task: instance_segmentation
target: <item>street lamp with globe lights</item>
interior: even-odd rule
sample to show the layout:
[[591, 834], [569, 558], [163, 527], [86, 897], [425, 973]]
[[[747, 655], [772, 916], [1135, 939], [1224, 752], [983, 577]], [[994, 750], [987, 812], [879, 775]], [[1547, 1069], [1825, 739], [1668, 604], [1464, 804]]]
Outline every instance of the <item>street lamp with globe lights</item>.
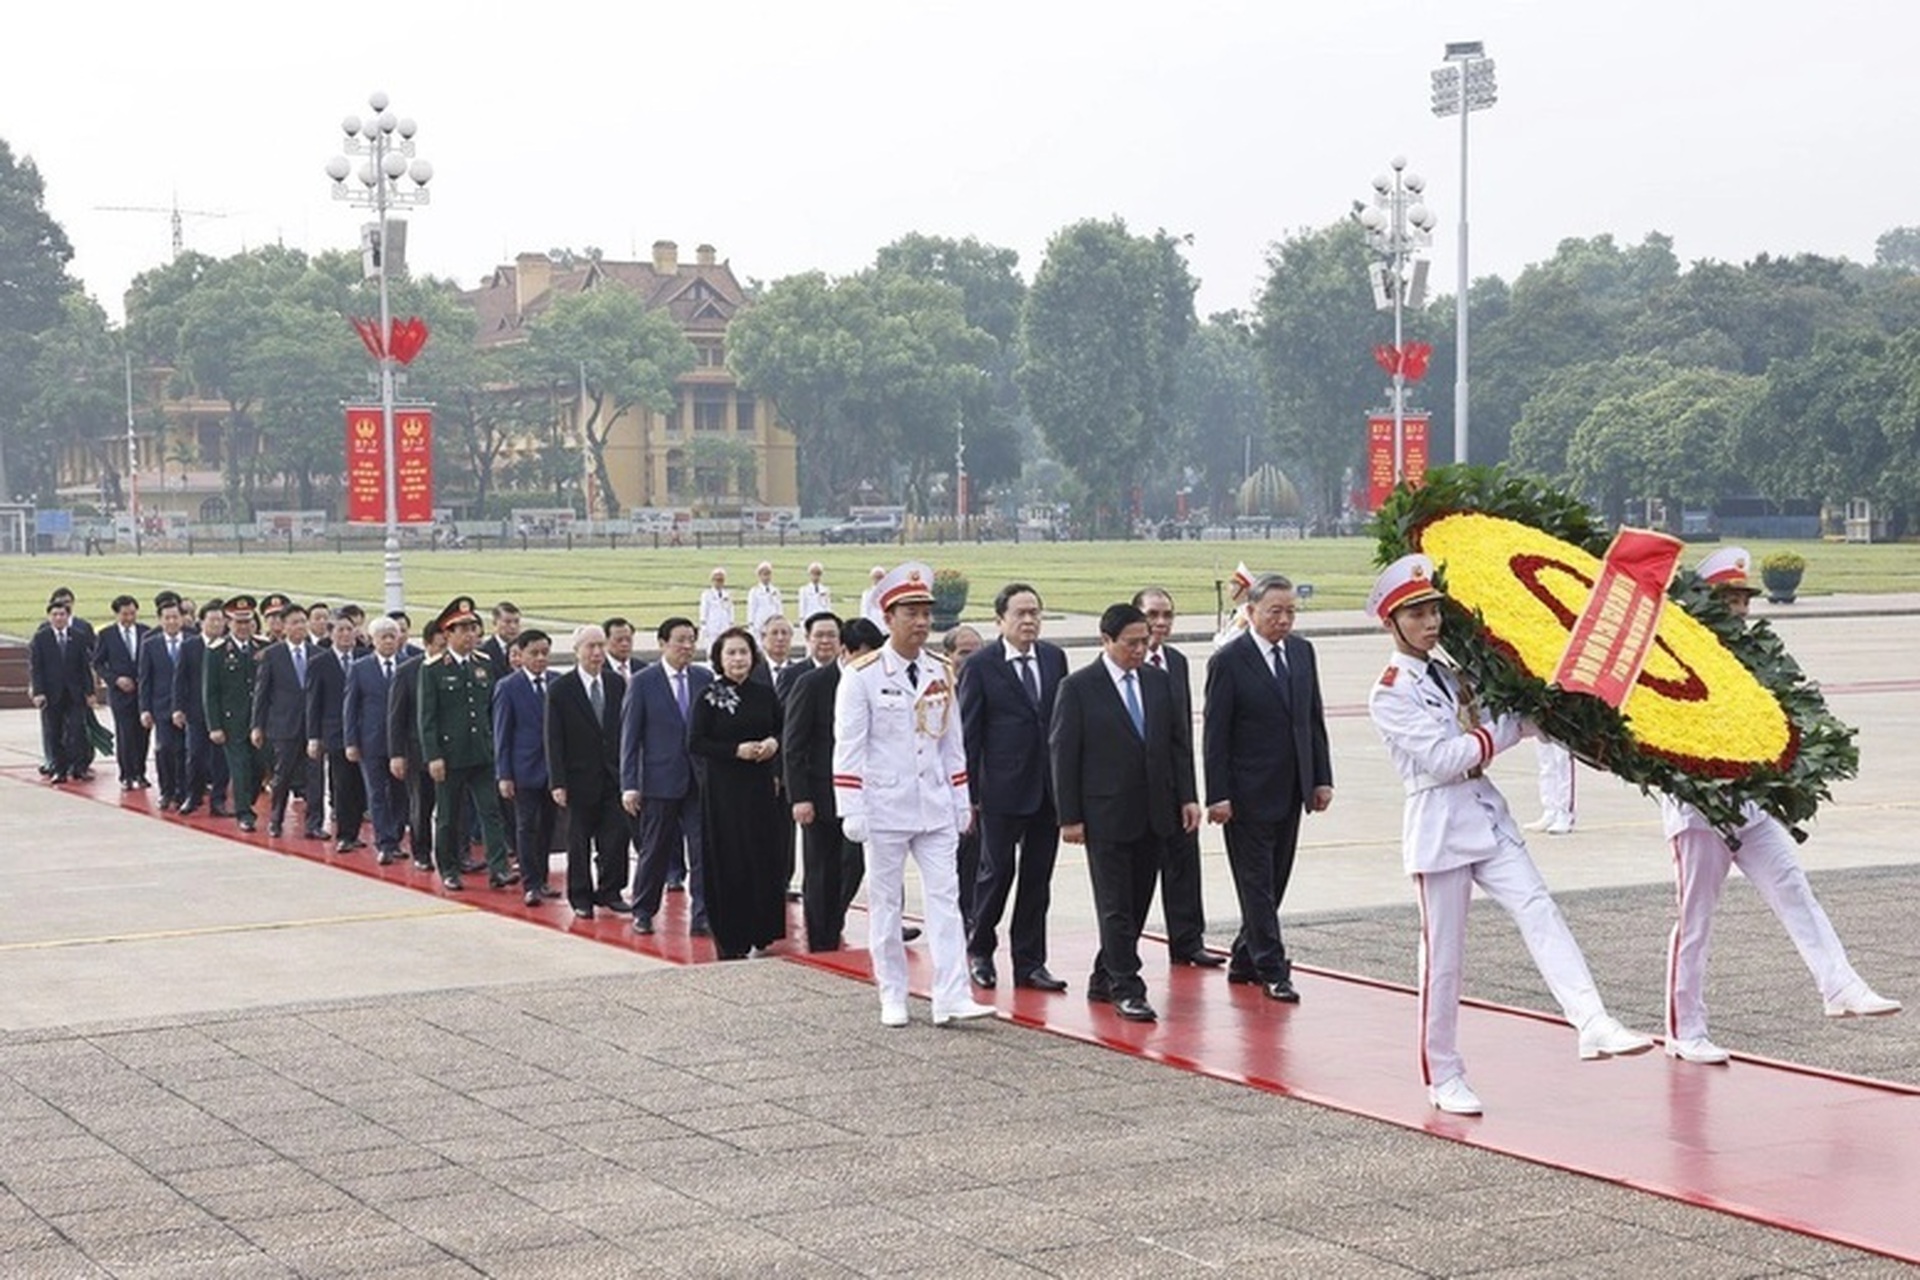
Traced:
[[[376, 92], [369, 97], [370, 117], [349, 115], [341, 121], [344, 154], [333, 156], [324, 168], [333, 185], [333, 198], [375, 211], [375, 221], [363, 228], [363, 256], [368, 274], [377, 280], [381, 353], [377, 354], [383, 426], [385, 529], [384, 595], [387, 612], [405, 608], [398, 523], [397, 454], [394, 419], [394, 358], [387, 348], [392, 332], [388, 284], [390, 209], [429, 204], [433, 167], [427, 160], [415, 158], [415, 121], [395, 115], [385, 92]], [[356, 173], [348, 156], [365, 157], [357, 170], [358, 188], [349, 185], [348, 178]]]
[[1396, 485], [1405, 479], [1405, 410], [1406, 376], [1400, 354], [1403, 348], [1403, 312], [1406, 307], [1420, 308], [1424, 302], [1428, 261], [1426, 254], [1437, 219], [1422, 201], [1425, 183], [1419, 174], [1406, 172], [1407, 160], [1400, 155], [1391, 160], [1391, 174], [1378, 175], [1373, 181], [1374, 203], [1361, 211], [1360, 218], [1370, 246], [1382, 259], [1369, 265], [1369, 276], [1377, 309], [1392, 311], [1395, 359], [1393, 370], [1393, 478]]

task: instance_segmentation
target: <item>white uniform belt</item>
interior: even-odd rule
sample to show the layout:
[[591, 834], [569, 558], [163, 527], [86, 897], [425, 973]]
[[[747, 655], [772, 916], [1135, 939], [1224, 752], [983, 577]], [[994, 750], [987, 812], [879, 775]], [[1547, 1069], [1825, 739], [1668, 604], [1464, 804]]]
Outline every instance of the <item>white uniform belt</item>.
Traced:
[[1442, 787], [1456, 785], [1481, 778], [1483, 772], [1479, 767], [1475, 767], [1462, 777], [1442, 779], [1429, 774], [1417, 774], [1404, 780], [1406, 794], [1410, 796]]

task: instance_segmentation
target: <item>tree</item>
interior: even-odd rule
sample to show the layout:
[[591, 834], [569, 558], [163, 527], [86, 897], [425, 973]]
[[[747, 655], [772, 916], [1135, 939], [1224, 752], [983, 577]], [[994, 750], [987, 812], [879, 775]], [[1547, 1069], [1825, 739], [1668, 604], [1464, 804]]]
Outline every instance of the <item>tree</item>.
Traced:
[[1673, 366], [1653, 357], [1625, 357], [1613, 360], [1584, 362], [1553, 371], [1542, 379], [1538, 390], [1527, 400], [1512, 434], [1511, 460], [1513, 467], [1551, 482], [1569, 479], [1567, 453], [1577, 430], [1598, 403], [1612, 396], [1631, 396], [1658, 384], [1673, 373]]
[[1181, 354], [1174, 418], [1175, 455], [1198, 481], [1202, 505], [1216, 513], [1227, 510], [1245, 469], [1248, 441], [1257, 440], [1264, 446], [1271, 436], [1272, 422], [1261, 372], [1259, 351], [1248, 319], [1238, 313], [1218, 314], [1199, 326]]
[[40, 425], [23, 418], [23, 410], [37, 392], [30, 374], [38, 336], [69, 321], [64, 299], [76, 288], [66, 271], [73, 252], [62, 227], [44, 211], [44, 182], [31, 158], [16, 159], [9, 145], [0, 138], [0, 495], [11, 496], [16, 487], [42, 489], [49, 475], [43, 463], [29, 466], [10, 477], [9, 462], [24, 462], [23, 453], [38, 448], [28, 438]]
[[1016, 376], [1034, 418], [1052, 449], [1086, 483], [1095, 503], [1095, 527], [1111, 528], [1128, 505], [1129, 490], [1145, 478], [1170, 430], [1180, 354], [1194, 327], [1193, 297], [1197, 286], [1174, 238], [1162, 230], [1149, 237], [1131, 235], [1122, 219], [1074, 223], [1053, 235], [1033, 284], [1023, 319], [1023, 359]]
[[1566, 449], [1567, 475], [1575, 488], [1596, 498], [1609, 520], [1626, 520], [1628, 498], [1663, 499], [1672, 520], [1687, 506], [1705, 506], [1746, 486], [1733, 444], [1758, 406], [1764, 389], [1763, 380], [1721, 370], [1701, 369], [1677, 370], [1653, 384], [1632, 390], [1633, 365], [1617, 369], [1619, 390], [1601, 397], [1577, 427]]
[[1875, 258], [1876, 265], [1908, 273], [1920, 272], [1920, 226], [1902, 226], [1889, 229], [1876, 239]]
[[[1890, 507], [1913, 508], [1915, 491], [1903, 484], [1912, 474], [1911, 429], [1913, 345], [1909, 339], [1896, 346], [1878, 334], [1835, 334], [1823, 339], [1806, 356], [1777, 362], [1767, 372], [1764, 394], [1741, 434], [1740, 453], [1750, 462], [1752, 483], [1763, 493], [1778, 500], [1812, 497], [1837, 506], [1854, 497], [1871, 497]], [[1903, 455], [1895, 449], [1902, 438], [1909, 443]]]
[[33, 355], [23, 383], [33, 394], [21, 410], [21, 429], [13, 436], [12, 478], [23, 491], [53, 497], [59, 456], [63, 449], [77, 447], [93, 457], [103, 477], [102, 505], [118, 507], [126, 496], [121, 482], [126, 469], [124, 375], [122, 351], [97, 304], [76, 289], [61, 297], [56, 325], [35, 336], [31, 344]]
[[610, 517], [623, 511], [606, 463], [605, 447], [614, 422], [628, 411], [643, 407], [662, 414], [674, 409], [676, 380], [694, 367], [698, 356], [680, 328], [665, 311], [650, 308], [638, 294], [623, 288], [605, 286], [562, 297], [530, 324], [525, 368], [561, 398], [584, 387], [585, 413], [579, 426], [592, 461], [604, 512]]

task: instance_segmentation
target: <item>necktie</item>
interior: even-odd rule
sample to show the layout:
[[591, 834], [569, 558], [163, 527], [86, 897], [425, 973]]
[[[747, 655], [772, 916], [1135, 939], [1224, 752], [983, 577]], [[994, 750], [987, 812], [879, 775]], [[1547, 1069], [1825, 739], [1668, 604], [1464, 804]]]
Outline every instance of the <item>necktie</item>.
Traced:
[[67, 643], [67, 631], [63, 629], [57, 632], [57, 636], [59, 647], [64, 650]]
[[304, 689], [306, 678], [306, 651], [304, 645], [297, 645], [292, 647], [291, 651], [297, 682], [300, 687]]
[[168, 641], [168, 651], [170, 664], [177, 663], [178, 637], [170, 637]]
[[137, 653], [135, 630], [130, 627], [124, 629], [123, 634], [124, 643], [130, 656]]
[[684, 720], [688, 718], [690, 711], [686, 671], [683, 669], [674, 673], [676, 703]]
[[537, 696], [544, 698], [544, 674], [537, 674], [532, 677], [532, 684]]
[[1455, 701], [1453, 692], [1442, 673], [1442, 667], [1437, 663], [1430, 663], [1427, 669], [1428, 674], [1450, 703]]
[[1125, 703], [1137, 735], [1144, 739], [1145, 723], [1143, 710], [1137, 693], [1135, 672], [1125, 672], [1122, 683]]
[[1149, 661], [1157, 668], [1164, 669], [1165, 666], [1162, 653], [1157, 650], [1150, 655]]
[[1019, 666], [1021, 681], [1031, 702], [1037, 707], [1041, 701], [1041, 697], [1037, 679], [1032, 667], [1032, 655], [1020, 655], [1015, 659]]
[[384, 658], [383, 665], [384, 677], [386, 681], [391, 682], [394, 674], [394, 666], [391, 658]]
[[588, 683], [588, 691], [590, 703], [597, 720], [604, 714], [604, 695], [602, 691], [601, 683], [598, 678], [591, 678]]
[[917, 662], [910, 661], [907, 666], [907, 675], [911, 686], [917, 689], [918, 681], [918, 673]]
[[1271, 649], [1273, 667], [1276, 677], [1284, 681], [1289, 671], [1289, 667], [1282, 644], [1274, 644]]

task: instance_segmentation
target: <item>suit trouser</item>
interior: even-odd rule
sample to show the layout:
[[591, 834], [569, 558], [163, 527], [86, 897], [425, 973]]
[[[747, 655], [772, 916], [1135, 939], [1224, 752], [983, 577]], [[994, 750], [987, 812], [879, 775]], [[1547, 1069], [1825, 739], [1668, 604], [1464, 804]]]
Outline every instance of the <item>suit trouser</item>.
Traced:
[[1178, 832], [1164, 842], [1160, 872], [1160, 892], [1170, 955], [1176, 957], [1197, 956], [1205, 951], [1205, 921], [1199, 833]]
[[1525, 847], [1504, 842], [1493, 856], [1468, 866], [1414, 875], [1422, 918], [1419, 1001], [1422, 1026], [1421, 1063], [1423, 1083], [1437, 1085], [1465, 1073], [1457, 1043], [1458, 1008], [1463, 982], [1465, 932], [1473, 886], [1477, 885], [1511, 915], [1536, 966], [1567, 1020], [1578, 1029], [1606, 1013], [1583, 956]]
[[547, 885], [558, 811], [549, 791], [545, 786], [521, 786], [516, 784], [512, 804], [514, 823], [514, 848], [524, 887], [530, 888]]
[[1057, 858], [1059, 828], [1053, 804], [1045, 801], [1034, 814], [1019, 816], [981, 812], [980, 868], [973, 899], [974, 915], [967, 948], [971, 955], [991, 959], [997, 947], [996, 932], [1010, 894], [1014, 895], [1014, 914], [1007, 934], [1015, 979], [1023, 978], [1047, 963], [1046, 919], [1050, 903], [1051, 878]]
[[1087, 840], [1087, 858], [1101, 946], [1094, 960], [1089, 990], [1097, 994], [1104, 989], [1114, 1001], [1146, 997], [1138, 946], [1151, 904], [1165, 837], [1150, 835], [1130, 841]]
[[333, 811], [335, 839], [341, 841], [358, 839], [368, 809], [368, 795], [360, 766], [348, 760], [344, 746], [326, 751], [327, 793]]
[[578, 789], [568, 789], [566, 848], [566, 884], [569, 904], [577, 910], [618, 900], [627, 885], [630, 826], [620, 805], [617, 791], [609, 783], [594, 801], [582, 803]]
[[690, 902], [689, 924], [705, 924], [707, 916], [704, 878], [702, 874], [703, 826], [698, 788], [691, 786], [684, 797], [669, 799], [643, 797], [634, 824], [634, 843], [638, 851], [633, 881], [632, 903], [636, 914], [655, 915], [676, 854], [684, 859]]
[[433, 834], [435, 825], [437, 788], [424, 762], [408, 758], [406, 784], [407, 792], [407, 822], [411, 855], [415, 862], [431, 861], [433, 854]]
[[[981, 822], [977, 820], [970, 829], [959, 837], [956, 855], [959, 904], [966, 932], [971, 935], [976, 917], [976, 901], [981, 859]], [[849, 902], [854, 894], [850, 889], [847, 895]], [[858, 880], [857, 873], [853, 884], [857, 887]]]
[[1302, 810], [1295, 804], [1286, 819], [1276, 822], [1249, 821], [1236, 817], [1226, 824], [1225, 837], [1242, 923], [1232, 946], [1230, 963], [1236, 972], [1256, 974], [1264, 983], [1287, 980], [1292, 972], [1277, 915], [1293, 870]]
[[392, 776], [390, 762], [386, 757], [375, 758], [363, 756], [359, 766], [371, 816], [376, 850], [397, 852], [406, 816], [408, 800], [407, 785]]
[[50, 697], [40, 711], [43, 740], [47, 746], [49, 763], [54, 773], [70, 776], [86, 770], [90, 757], [85, 725], [86, 708], [83, 700], [72, 698], [58, 704]]
[[1710, 954], [1713, 914], [1730, 869], [1737, 865], [1781, 923], [1814, 978], [1822, 1000], [1832, 1000], [1861, 981], [1795, 855], [1791, 835], [1776, 821], [1768, 817], [1741, 830], [1737, 851], [1713, 830], [1688, 829], [1672, 839], [1676, 879], [1678, 916], [1669, 944], [1666, 1027], [1669, 1038], [1693, 1039], [1707, 1036], [1706, 976]]
[[969, 1003], [972, 998], [965, 966], [965, 934], [959, 911], [956, 861], [957, 831], [950, 827], [932, 831], [914, 832], [873, 831], [864, 845], [868, 883], [868, 944], [882, 1008], [905, 1006], [908, 996], [905, 944], [902, 935], [904, 868], [909, 855], [916, 862], [923, 891], [925, 927], [934, 968], [932, 1003], [935, 1016]]
[[847, 886], [847, 845], [840, 820], [817, 815], [811, 823], [801, 827], [803, 871], [802, 895], [807, 949], [811, 951], [830, 951], [841, 947], [852, 889]]
[[196, 803], [205, 800], [215, 806], [223, 805], [231, 779], [227, 752], [210, 741], [204, 723], [190, 720], [185, 731], [186, 769], [184, 792], [187, 803]]
[[443, 876], [458, 876], [465, 858], [466, 842], [456, 816], [463, 814], [469, 797], [478, 816], [490, 878], [504, 880], [511, 873], [508, 847], [491, 762], [475, 765], [445, 767], [445, 782], [436, 785], [435, 837], [434, 844], [438, 871]]
[[185, 771], [185, 732], [173, 724], [170, 717], [156, 717], [153, 729], [153, 752], [161, 801], [181, 802], [186, 798]]
[[229, 733], [222, 748], [227, 764], [232, 795], [232, 807], [235, 817], [253, 817], [260, 788], [263, 766], [262, 753], [251, 745], [243, 729]]
[[115, 751], [118, 774], [121, 781], [130, 782], [145, 779], [150, 742], [148, 729], [141, 723], [138, 704], [133, 695], [123, 695], [109, 700], [115, 728]]
[[311, 761], [306, 753], [306, 741], [300, 738], [270, 739], [266, 748], [270, 755], [273, 782], [269, 798], [269, 822], [276, 825], [284, 823], [289, 797], [298, 786], [304, 798], [304, 829], [309, 833], [319, 832], [323, 828], [324, 818], [321, 788], [316, 784], [313, 769], [319, 762]]

